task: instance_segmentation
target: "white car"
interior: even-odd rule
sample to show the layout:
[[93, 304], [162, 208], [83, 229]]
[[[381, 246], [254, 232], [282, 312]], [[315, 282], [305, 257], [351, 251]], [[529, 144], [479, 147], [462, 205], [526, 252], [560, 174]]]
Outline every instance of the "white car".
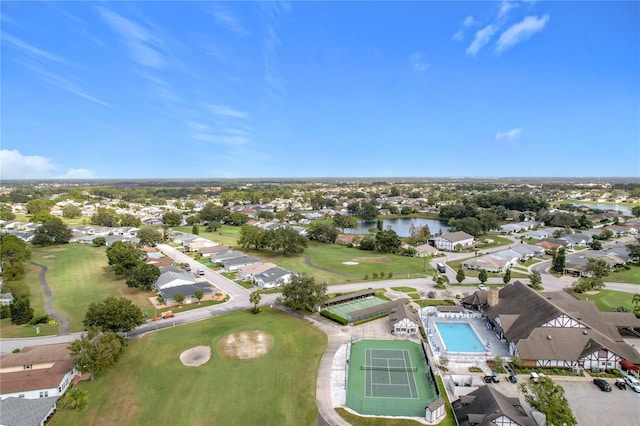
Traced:
[[478, 288], [483, 291], [487, 290], [487, 288], [484, 284], [480, 284], [479, 283]]
[[640, 382], [638, 379], [631, 375], [625, 375], [624, 378], [627, 383], [635, 392], [639, 392], [640, 394]]
[[197, 271], [197, 275], [201, 276], [205, 275], [205, 271], [202, 269], [198, 269]]

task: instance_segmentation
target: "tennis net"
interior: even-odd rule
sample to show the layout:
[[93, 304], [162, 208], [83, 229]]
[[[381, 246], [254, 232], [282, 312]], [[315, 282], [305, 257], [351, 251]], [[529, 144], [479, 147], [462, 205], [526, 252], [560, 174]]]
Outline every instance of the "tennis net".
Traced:
[[381, 366], [361, 365], [361, 370], [384, 371], [408, 372], [415, 372], [419, 369], [418, 368], [413, 366], [409, 367], [401, 367]]

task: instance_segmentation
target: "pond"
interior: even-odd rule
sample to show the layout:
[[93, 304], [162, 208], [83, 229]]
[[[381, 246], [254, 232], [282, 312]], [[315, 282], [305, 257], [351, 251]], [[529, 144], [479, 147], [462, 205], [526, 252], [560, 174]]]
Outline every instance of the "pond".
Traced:
[[[401, 237], [408, 237], [410, 234], [410, 228], [412, 223], [417, 228], [427, 225], [432, 235], [442, 231], [442, 233], [447, 233], [451, 228], [446, 225], [446, 223], [438, 220], [421, 218], [396, 218], [392, 219], [383, 219], [383, 229], [392, 229]], [[371, 234], [369, 229], [377, 226], [377, 220], [367, 221], [361, 220], [357, 222], [357, 227], [352, 229], [344, 229], [345, 233], [352, 234]]]
[[593, 209], [606, 210], [613, 210], [617, 211], [626, 216], [630, 216], [632, 215], [631, 211], [632, 207], [624, 205], [615, 204], [593, 203], [580, 203], [576, 202], [571, 204], [575, 206], [582, 206]]

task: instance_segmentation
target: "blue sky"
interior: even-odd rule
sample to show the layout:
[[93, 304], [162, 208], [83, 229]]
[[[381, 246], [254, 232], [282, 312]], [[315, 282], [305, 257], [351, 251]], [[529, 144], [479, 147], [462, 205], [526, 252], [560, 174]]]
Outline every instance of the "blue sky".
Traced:
[[640, 176], [640, 2], [300, 2], [280, 3], [238, 2], [1, 2], [2, 178], [209, 178], [276, 177], [605, 176]]

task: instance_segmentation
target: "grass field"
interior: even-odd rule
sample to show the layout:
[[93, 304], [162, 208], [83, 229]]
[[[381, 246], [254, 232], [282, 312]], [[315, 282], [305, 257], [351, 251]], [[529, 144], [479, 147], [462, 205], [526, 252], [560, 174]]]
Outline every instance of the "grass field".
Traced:
[[[48, 266], [46, 277], [48, 283], [54, 296], [54, 309], [68, 317], [71, 322], [70, 332], [81, 331], [83, 318], [88, 307], [92, 302], [98, 303], [110, 296], [118, 297], [123, 296], [128, 298], [143, 309], [149, 316], [153, 316], [153, 309], [146, 298], [153, 296], [153, 292], [143, 292], [126, 286], [123, 279], [115, 279], [113, 273], [108, 265], [104, 247], [96, 247], [80, 244], [68, 244], [60, 246], [41, 248], [33, 248], [32, 253], [32, 261]], [[38, 312], [43, 312], [44, 296], [39, 286], [38, 275], [40, 268], [29, 265], [29, 272], [25, 278], [30, 286], [32, 304]], [[26, 337], [20, 327], [10, 326], [5, 329], [3, 322], [2, 337]]]
[[[613, 282], [619, 282], [633, 284], [640, 284], [640, 265], [634, 264], [630, 264], [630, 270], [621, 269], [620, 271], [614, 273], [610, 273], [605, 279], [606, 281]], [[640, 286], [638, 290], [640, 293]]]
[[[447, 262], [447, 265], [454, 270], [457, 271], [460, 267], [464, 261], [469, 260], [468, 259], [463, 259]], [[465, 277], [470, 277], [477, 278], [479, 275], [479, 270], [464, 269]], [[522, 273], [523, 272], [512, 271], [511, 275], [512, 279], [523, 278], [528, 278], [528, 274]], [[504, 273], [497, 273], [487, 272], [487, 275], [489, 278], [500, 277], [500, 278], [504, 276]]]
[[[150, 425], [167, 424], [200, 425], [218, 424], [223, 425], [316, 425], [317, 409], [315, 398], [317, 368], [327, 342], [326, 334], [302, 321], [276, 310], [267, 309], [257, 316], [246, 311], [235, 313], [188, 325], [163, 330], [130, 342], [125, 353], [116, 366], [93, 382], [84, 382], [79, 385], [89, 392], [88, 404], [79, 411], [58, 410], [49, 425], [86, 425], [95, 424]], [[238, 360], [225, 359], [217, 353], [216, 344], [230, 333], [260, 329], [274, 337], [274, 347], [264, 356], [252, 359]], [[199, 367], [184, 367], [178, 359], [182, 351], [198, 345], [210, 345], [212, 349], [211, 360]]]
[[[633, 311], [633, 303], [632, 305], [633, 294], [619, 291], [604, 289], [597, 294], [571, 293], [574, 297], [584, 300], [588, 299], [594, 302], [600, 311], [609, 312], [614, 308], [621, 306], [623, 306], [629, 309], [629, 311]], [[638, 292], [640, 294], [640, 287]]]

